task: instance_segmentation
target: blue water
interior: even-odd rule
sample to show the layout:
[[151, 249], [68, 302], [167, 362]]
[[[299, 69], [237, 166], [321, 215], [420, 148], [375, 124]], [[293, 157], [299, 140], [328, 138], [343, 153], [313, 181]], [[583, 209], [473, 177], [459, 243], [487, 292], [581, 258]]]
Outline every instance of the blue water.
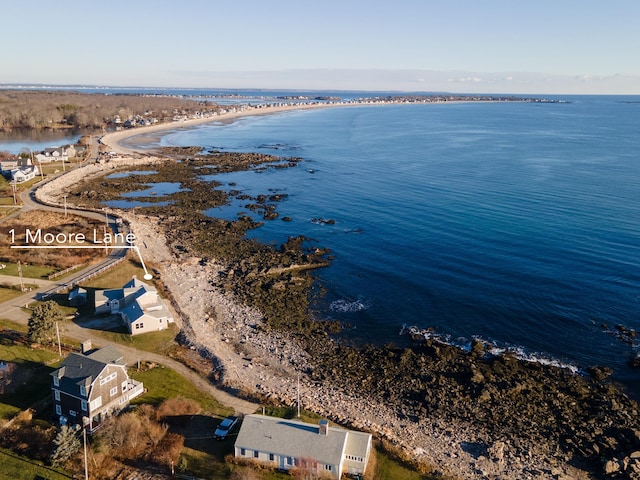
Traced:
[[[398, 334], [402, 324], [430, 327], [454, 341], [476, 337], [579, 366], [610, 365], [627, 381], [639, 375], [625, 368], [626, 359], [638, 352], [638, 346], [622, 342], [601, 325], [640, 329], [640, 106], [638, 97], [573, 97], [571, 103], [551, 104], [504, 103], [484, 104], [356, 106], [246, 118], [229, 125], [208, 125], [163, 136], [163, 145], [198, 145], [230, 151], [255, 151], [303, 157], [298, 168], [217, 175], [217, 180], [249, 193], [285, 193], [289, 196], [278, 205], [279, 215], [293, 217], [291, 222], [272, 220], [250, 234], [265, 242], [280, 243], [290, 235], [303, 234], [330, 248], [335, 259], [331, 267], [316, 272], [329, 295], [315, 307], [317, 316], [341, 319], [355, 326], [350, 335], [369, 342], [403, 342]], [[242, 207], [235, 205], [209, 214], [233, 218]], [[334, 219], [334, 225], [312, 223], [313, 218]]]
[[[330, 267], [315, 272], [328, 293], [314, 308], [318, 317], [342, 319], [355, 327], [345, 334], [364, 342], [404, 343], [398, 332], [403, 324], [434, 328], [435, 332], [461, 344], [476, 336], [497, 344], [577, 366], [609, 365], [628, 386], [638, 382], [640, 372], [627, 369], [625, 361], [640, 351], [640, 339], [629, 345], [611, 333], [617, 323], [640, 331], [640, 97], [562, 97], [570, 103], [546, 104], [521, 103], [355, 106], [243, 118], [229, 125], [211, 124], [163, 135], [162, 145], [182, 146], [195, 145], [229, 151], [251, 151], [301, 157], [305, 160], [295, 168], [218, 175], [215, 179], [252, 194], [287, 193], [288, 197], [277, 205], [280, 217], [292, 217], [292, 221], [271, 220], [249, 234], [265, 242], [279, 244], [291, 235], [302, 234], [329, 248], [336, 259]], [[234, 219], [240, 210], [252, 215], [239, 200], [228, 207], [206, 213]], [[315, 217], [336, 220], [334, 225], [311, 222]]]

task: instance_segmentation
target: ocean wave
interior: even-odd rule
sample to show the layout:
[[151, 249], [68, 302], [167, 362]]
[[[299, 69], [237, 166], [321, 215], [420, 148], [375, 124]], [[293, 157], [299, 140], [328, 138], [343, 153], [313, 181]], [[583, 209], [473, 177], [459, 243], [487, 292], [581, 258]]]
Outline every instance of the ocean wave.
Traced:
[[330, 305], [330, 310], [334, 312], [345, 313], [351, 313], [366, 310], [371, 306], [366, 303], [360, 300], [351, 301], [346, 299], [340, 299], [333, 301]]
[[[499, 345], [495, 342], [483, 339], [477, 336], [473, 340], [481, 342], [487, 355], [494, 356], [498, 356], [507, 354], [512, 355], [519, 360], [568, 370], [576, 374], [583, 374], [584, 370], [574, 364], [559, 359], [543, 353], [527, 351], [524, 347], [518, 346]], [[453, 339], [451, 335], [438, 333], [433, 328], [421, 329], [415, 326], [411, 326], [403, 325], [399, 335], [409, 334], [413, 337], [421, 337], [427, 340], [431, 340], [460, 348], [466, 351], [471, 351], [473, 341], [462, 338]]]

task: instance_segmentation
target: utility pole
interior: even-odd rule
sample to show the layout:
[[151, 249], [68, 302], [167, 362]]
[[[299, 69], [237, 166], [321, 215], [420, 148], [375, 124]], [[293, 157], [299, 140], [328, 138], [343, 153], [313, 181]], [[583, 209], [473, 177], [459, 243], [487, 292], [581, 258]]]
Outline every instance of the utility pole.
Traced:
[[104, 234], [103, 241], [105, 244], [105, 255], [108, 255], [109, 252], [107, 243], [106, 242], [107, 230], [109, 229], [109, 225], [107, 212], [106, 208], [103, 208], [103, 209], [105, 216], [105, 221]]
[[298, 373], [297, 382], [297, 418], [300, 418], [300, 376]]
[[11, 183], [12, 188], [13, 192], [14, 205], [18, 204], [17, 203], [16, 192], [16, 188], [17, 186], [15, 181], [14, 179]]
[[88, 471], [87, 456], [86, 435], [86, 425], [84, 425], [84, 418], [86, 418], [87, 417], [83, 417], [83, 434], [84, 454], [84, 466], [85, 480], [89, 480]]
[[68, 194], [64, 194], [63, 196], [64, 202], [64, 215], [66, 219], [67, 217], [67, 200]]
[[18, 259], [18, 266], [17, 264], [18, 272], [20, 280], [21, 291], [24, 292], [25, 290], [23, 280], [21, 263]]
[[[41, 180], [44, 180], [44, 175], [42, 169], [42, 165], [39, 159], [38, 162], [41, 176]], [[34, 162], [33, 156], [33, 152], [31, 149], [31, 161], [32, 165], [35, 165]]]
[[61, 348], [60, 335], [58, 322], [56, 320], [56, 327], [57, 339], [58, 343], [59, 357], [62, 357], [61, 350]]

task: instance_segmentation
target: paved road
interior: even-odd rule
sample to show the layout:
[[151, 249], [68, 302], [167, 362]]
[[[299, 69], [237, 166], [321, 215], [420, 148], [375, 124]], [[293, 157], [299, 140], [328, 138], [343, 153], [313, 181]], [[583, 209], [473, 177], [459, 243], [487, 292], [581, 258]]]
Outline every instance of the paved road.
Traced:
[[[116, 345], [127, 361], [127, 365], [133, 365], [139, 361], [149, 361], [164, 365], [174, 370], [191, 381], [198, 389], [211, 395], [224, 405], [232, 408], [238, 413], [247, 414], [255, 412], [259, 406], [254, 403], [243, 400], [215, 387], [207, 380], [181, 363], [160, 354], [144, 351], [121, 345]], [[45, 298], [54, 291], [80, 282], [89, 275], [123, 258], [126, 254], [127, 249], [121, 248], [116, 248], [102, 261], [78, 272], [59, 282], [52, 282], [32, 291], [28, 292], [0, 305], [0, 317], [24, 324], [28, 322], [29, 314], [22, 309], [36, 299]], [[105, 340], [73, 322], [68, 322], [62, 328], [61, 334], [80, 341], [91, 340], [94, 345], [100, 346], [105, 345]], [[63, 213], [67, 209], [44, 205], [37, 202], [33, 193], [36, 187], [22, 193], [23, 208], [17, 213], [37, 209]], [[67, 213], [72, 213], [99, 220], [104, 220], [113, 231], [117, 233], [119, 225], [115, 217], [102, 213], [68, 209]], [[98, 147], [97, 138], [93, 137], [88, 161], [96, 161], [98, 153]]]

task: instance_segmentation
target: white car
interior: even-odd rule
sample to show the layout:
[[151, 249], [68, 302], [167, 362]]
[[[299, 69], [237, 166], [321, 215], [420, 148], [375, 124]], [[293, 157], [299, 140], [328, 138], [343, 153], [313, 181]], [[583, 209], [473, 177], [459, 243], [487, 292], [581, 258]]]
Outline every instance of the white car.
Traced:
[[238, 422], [238, 417], [234, 416], [230, 416], [223, 419], [220, 423], [216, 429], [214, 433], [214, 438], [218, 440], [222, 440], [226, 438], [230, 432]]

